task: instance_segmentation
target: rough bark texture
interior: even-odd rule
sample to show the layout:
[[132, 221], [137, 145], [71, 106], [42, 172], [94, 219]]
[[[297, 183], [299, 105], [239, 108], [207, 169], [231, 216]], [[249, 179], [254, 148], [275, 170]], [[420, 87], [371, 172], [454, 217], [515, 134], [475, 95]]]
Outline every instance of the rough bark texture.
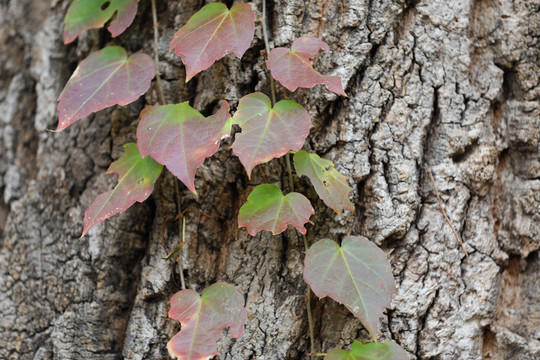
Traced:
[[[349, 177], [357, 210], [338, 216], [317, 200], [306, 179], [297, 179], [296, 186], [308, 194], [317, 211], [307, 236], [310, 243], [324, 236], [338, 240], [347, 234], [364, 234], [388, 252], [399, 289], [380, 326], [384, 338], [393, 338], [409, 352], [412, 359], [540, 359], [540, 159], [540, 7], [537, 0], [411, 0], [278, 0], [268, 2], [271, 46], [288, 46], [298, 35], [318, 35], [330, 45], [333, 53], [319, 56], [315, 67], [323, 73], [342, 76], [349, 98], [338, 97], [321, 87], [290, 93], [279, 86], [279, 98], [292, 98], [304, 104], [315, 120], [306, 148], [336, 162], [338, 169]], [[57, 126], [56, 98], [78, 62], [89, 53], [111, 43], [152, 54], [152, 25], [149, 1], [142, 1], [134, 24], [121, 37], [112, 40], [105, 30], [91, 30], [70, 46], [62, 45], [62, 22], [69, 0], [0, 0], [0, 359], [165, 359], [167, 341], [180, 327], [167, 317], [169, 297], [179, 289], [177, 268], [160, 258], [166, 255], [161, 238], [169, 251], [179, 242], [173, 178], [165, 175], [151, 200], [105, 222], [80, 239], [84, 212], [98, 194], [112, 187], [117, 179], [104, 173], [109, 164], [120, 155], [123, 143], [134, 140], [139, 111], [153, 98], [149, 95], [128, 106], [104, 110], [59, 133], [47, 132]], [[246, 297], [249, 320], [243, 336], [236, 341], [224, 336], [219, 345], [222, 359], [305, 359], [309, 346], [302, 267], [303, 248], [292, 230], [276, 237], [266, 233], [252, 237], [237, 228], [237, 212], [253, 185], [267, 179], [288, 189], [284, 163], [276, 160], [255, 170], [251, 181], [230, 150], [230, 141], [196, 173], [197, 198], [181, 187], [181, 209], [187, 209], [187, 242], [183, 249], [183, 263], [188, 286], [198, 291], [218, 280], [234, 284]], [[224, 98], [235, 107], [240, 97], [255, 90], [268, 92], [268, 81], [260, 51], [264, 49], [260, 24], [251, 48], [241, 61], [229, 55], [185, 85], [185, 71], [179, 58], [166, 50], [173, 34], [205, 1], [158, 1], [160, 63], [168, 103], [188, 100], [206, 115], [216, 110]], [[313, 299], [317, 350], [325, 352], [367, 335], [358, 322], [343, 307], [331, 301]], [[466, 257], [439, 208], [427, 170], [431, 170], [445, 209], [470, 255]], [[261, 0], [252, 5], [261, 14]]]

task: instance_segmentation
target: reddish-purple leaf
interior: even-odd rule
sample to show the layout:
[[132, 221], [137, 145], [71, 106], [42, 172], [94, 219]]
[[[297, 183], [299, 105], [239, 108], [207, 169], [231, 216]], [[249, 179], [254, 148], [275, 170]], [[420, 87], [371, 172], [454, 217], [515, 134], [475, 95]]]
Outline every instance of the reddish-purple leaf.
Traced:
[[125, 150], [122, 156], [116, 161], [111, 164], [107, 173], [115, 173], [119, 175], [118, 183], [114, 189], [99, 195], [85, 213], [83, 236], [87, 233], [90, 228], [115, 214], [120, 213], [126, 210], [136, 202], [141, 202], [145, 200], [149, 197], [153, 190], [155, 182], [162, 170], [162, 166], [155, 161], [150, 157], [142, 158], [138, 151], [135, 143], [128, 143], [124, 145]]
[[306, 234], [305, 224], [309, 222], [309, 217], [315, 213], [308, 199], [300, 193], [290, 193], [284, 196], [281, 190], [276, 185], [270, 184], [263, 184], [256, 187], [249, 195], [246, 203], [240, 208], [238, 219], [239, 223], [239, 227], [245, 227], [252, 236], [256, 235], [259, 231], [266, 230], [270, 231], [275, 235], [285, 231], [288, 225], [292, 225], [298, 229], [302, 234]]
[[379, 317], [390, 303], [392, 295], [395, 290], [394, 280], [389, 263], [384, 252], [373, 243], [362, 236], [349, 236], [344, 239], [341, 247], [334, 241], [327, 239], [320, 240], [311, 247], [306, 254], [304, 272], [304, 278], [316, 295], [321, 298], [328, 296], [336, 301], [345, 305], [362, 323], [375, 340]]
[[121, 105], [126, 105], [136, 100], [150, 88], [151, 81], [155, 74], [154, 62], [148, 55], [140, 53], [128, 57], [124, 49], [118, 46], [110, 46], [92, 54], [81, 62], [71, 77], [60, 95], [58, 104], [59, 120], [58, 131], [62, 130], [76, 121], [92, 113], [106, 108], [116, 104]]
[[294, 41], [290, 50], [282, 47], [273, 49], [270, 53], [267, 62], [267, 66], [274, 78], [290, 91], [295, 91], [298, 87], [311, 88], [318, 84], [324, 84], [329, 90], [338, 94], [346, 96], [339, 76], [331, 76], [323, 75], [313, 69], [310, 58], [317, 54], [320, 49], [330, 52], [329, 46], [324, 42], [313, 36], [303, 36]]
[[337, 171], [331, 161], [321, 158], [315, 154], [310, 154], [303, 150], [299, 150], [293, 157], [296, 170], [299, 176], [306, 175], [310, 180], [319, 196], [324, 202], [328, 206], [339, 214], [345, 209], [350, 211], [354, 211], [354, 207], [349, 198], [350, 188], [345, 177]]
[[115, 37], [123, 33], [128, 26], [132, 23], [136, 15], [139, 0], [74, 0], [68, 9], [66, 16], [64, 20], [65, 25], [63, 38], [65, 44], [72, 42], [80, 34], [89, 29], [100, 28], [116, 13], [117, 15], [112, 21], [108, 29], [112, 36]]
[[297, 151], [302, 147], [311, 127], [311, 118], [307, 112], [301, 105], [289, 100], [283, 100], [275, 104], [272, 109], [270, 98], [259, 92], [247, 95], [240, 99], [238, 109], [233, 118], [234, 122], [242, 128], [242, 133], [236, 135], [236, 139], [232, 147], [233, 151], [237, 155], [244, 166], [249, 176], [256, 165], [266, 162], [276, 157], [280, 157], [290, 151]]
[[164, 165], [189, 188], [192, 192], [196, 193], [194, 181], [196, 171], [202, 164], [204, 159], [214, 154], [219, 147], [220, 139], [228, 134], [223, 130], [229, 117], [229, 104], [225, 101], [217, 113], [207, 118], [191, 107], [188, 102], [173, 105], [155, 106], [148, 106], [141, 113], [141, 118], [137, 131], [138, 147], [143, 156], [151, 155], [158, 162]]
[[190, 18], [187, 23], [175, 34], [170, 44], [170, 50], [175, 49], [176, 54], [180, 56], [186, 67], [186, 82], [199, 72], [208, 68], [215, 62], [229, 53], [233, 53], [240, 59], [250, 45], [254, 35], [254, 28], [255, 14], [249, 4], [236, 4], [229, 10], [224, 3], [212, 3], [205, 6]]
[[222, 283], [215, 283], [203, 291], [202, 298], [194, 291], [189, 289], [178, 292], [170, 299], [171, 307], [169, 313], [169, 317], [182, 322], [181, 331], [172, 338], [167, 345], [168, 350], [171, 357], [182, 360], [206, 360], [218, 354], [216, 343], [219, 339], [221, 332], [225, 327], [229, 327], [232, 338], [239, 338], [243, 332], [244, 326], [247, 322], [247, 313], [244, 307], [244, 298], [233, 286]]
[[324, 360], [400, 360], [408, 360], [409, 358], [406, 351], [402, 349], [399, 345], [392, 341], [388, 341], [383, 343], [373, 343], [363, 344], [357, 340], [355, 340], [351, 347], [351, 351], [349, 352], [339, 349], [333, 350], [325, 356]]

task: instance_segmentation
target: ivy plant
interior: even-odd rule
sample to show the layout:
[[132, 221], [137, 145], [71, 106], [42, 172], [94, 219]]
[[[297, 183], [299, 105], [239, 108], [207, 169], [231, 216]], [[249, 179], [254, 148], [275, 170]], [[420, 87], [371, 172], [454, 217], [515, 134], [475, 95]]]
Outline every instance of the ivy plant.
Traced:
[[[373, 339], [373, 343], [365, 344], [355, 341], [349, 351], [337, 349], [327, 353], [311, 353], [330, 360], [386, 359], [397, 360], [407, 359], [407, 353], [394, 342], [378, 343], [378, 322], [384, 310], [390, 303], [395, 287], [390, 265], [384, 252], [363, 236], [348, 236], [340, 244], [330, 239], [319, 240], [308, 249], [305, 226], [315, 212], [310, 202], [303, 194], [295, 192], [288, 154], [294, 153], [293, 161], [297, 176], [306, 176], [323, 202], [337, 213], [354, 210], [346, 177], [337, 171], [333, 162], [302, 150], [312, 124], [310, 115], [302, 105], [290, 100], [276, 101], [272, 80], [272, 99], [260, 92], [248, 94], [241, 98], [233, 117], [227, 100], [213, 116], [205, 117], [187, 102], [147, 106], [141, 113], [136, 135], [137, 143], [126, 143], [124, 154], [110, 166], [108, 173], [118, 173], [118, 183], [114, 189], [98, 196], [85, 215], [83, 236], [94, 226], [111, 216], [124, 211], [136, 202], [148, 199], [164, 166], [195, 194], [195, 174], [204, 161], [218, 150], [222, 138], [230, 136], [232, 125], [236, 124], [242, 131], [236, 135], [232, 148], [250, 177], [254, 168], [275, 158], [285, 157], [288, 165], [291, 192], [284, 194], [276, 184], [260, 184], [253, 189], [238, 214], [238, 226], [246, 228], [250, 235], [269, 230], [274, 235], [285, 231], [290, 225], [303, 235], [306, 252], [303, 277], [317, 297], [329, 297], [346, 306], [361, 322]], [[129, 56], [121, 46], [109, 46], [90, 55], [80, 63], [58, 99], [59, 131], [92, 113], [114, 105], [126, 105], [136, 100], [149, 90], [157, 65], [147, 54], [137, 53]], [[232, 338], [239, 338], [248, 319], [243, 297], [231, 284], [217, 283], [205, 289], [201, 296], [192, 289], [182, 289], [171, 298], [170, 317], [181, 322], [181, 330], [167, 345], [170, 355], [178, 359], [207, 359], [218, 353], [216, 344], [223, 329], [229, 327]], [[175, 34], [170, 43], [170, 49], [178, 55], [186, 67], [186, 82], [231, 52], [240, 59], [252, 43], [256, 16], [250, 4], [236, 4], [229, 9], [223, 3], [213, 3], [205, 6], [191, 17]], [[330, 52], [329, 44], [313, 36], [302, 36], [294, 41], [290, 48], [276, 48], [267, 52], [266, 65], [272, 77], [289, 90], [325, 85], [329, 91], [346, 96], [340, 77], [324, 75], [314, 69], [311, 59], [322, 50]], [[108, 29], [114, 37], [121, 34], [132, 22], [137, 10], [138, 0], [74, 0], [65, 17], [64, 43], [69, 43], [86, 30], [100, 27], [112, 19]], [[266, 38], [264, 8], [262, 26]]]

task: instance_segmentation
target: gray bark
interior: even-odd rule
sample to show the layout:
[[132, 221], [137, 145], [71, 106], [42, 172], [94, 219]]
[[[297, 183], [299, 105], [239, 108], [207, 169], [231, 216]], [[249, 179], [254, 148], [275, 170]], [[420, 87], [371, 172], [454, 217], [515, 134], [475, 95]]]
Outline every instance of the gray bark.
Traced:
[[[295, 185], [309, 196], [317, 211], [307, 235], [310, 243], [326, 237], [338, 240], [347, 234], [363, 234], [388, 252], [399, 289], [381, 323], [382, 339], [394, 339], [409, 352], [411, 359], [540, 359], [540, 256], [540, 102], [540, 6], [536, 0], [415, 0], [269, 1], [271, 46], [288, 46], [298, 35], [317, 35], [329, 44], [333, 52], [318, 56], [315, 67], [323, 73], [342, 76], [348, 98], [338, 97], [320, 86], [291, 93], [278, 86], [279, 97], [301, 102], [313, 117], [314, 126], [304, 147], [334, 161], [339, 170], [350, 178], [356, 211], [338, 216], [318, 200], [304, 178]], [[113, 187], [117, 179], [104, 173], [111, 162], [120, 156], [124, 142], [134, 141], [139, 111], [153, 99], [149, 94], [131, 105], [103, 110], [58, 133], [47, 132], [57, 125], [56, 99], [77, 63], [93, 51], [113, 43], [152, 55], [152, 24], [149, 1], [142, 1], [134, 24], [121, 36], [112, 40], [105, 30], [92, 30], [67, 47], [61, 41], [63, 17], [70, 0], [0, 0], [0, 359], [167, 359], [166, 343], [179, 329], [178, 323], [167, 318], [168, 298], [179, 289], [177, 269], [161, 258], [171, 249], [179, 242], [173, 179], [167, 174], [150, 200], [108, 220], [80, 239], [84, 212], [98, 194]], [[199, 291], [218, 280], [234, 284], [246, 297], [249, 320], [242, 338], [233, 341], [226, 334], [219, 343], [220, 359], [305, 359], [309, 349], [304, 284], [302, 279], [303, 247], [292, 230], [275, 237], [265, 233], [252, 237], [237, 227], [237, 212], [255, 183], [263, 182], [263, 174], [288, 192], [285, 164], [276, 160], [255, 170], [250, 181], [227, 143], [196, 172], [197, 197], [181, 187], [182, 208], [187, 210], [187, 241], [182, 254], [187, 286]], [[167, 51], [172, 34], [205, 2], [189, 0], [158, 1], [160, 29], [159, 50], [167, 102], [188, 101], [207, 116], [225, 99], [235, 107], [239, 98], [255, 90], [269, 93], [268, 81], [260, 51], [264, 48], [259, 24], [251, 48], [241, 60], [228, 56], [185, 85], [185, 71], [178, 57]], [[326, 352], [367, 337], [358, 320], [333, 301], [313, 299], [317, 351]], [[427, 170], [431, 170], [445, 210], [469, 254], [467, 258], [441, 213]], [[252, 4], [261, 15], [261, 0]]]

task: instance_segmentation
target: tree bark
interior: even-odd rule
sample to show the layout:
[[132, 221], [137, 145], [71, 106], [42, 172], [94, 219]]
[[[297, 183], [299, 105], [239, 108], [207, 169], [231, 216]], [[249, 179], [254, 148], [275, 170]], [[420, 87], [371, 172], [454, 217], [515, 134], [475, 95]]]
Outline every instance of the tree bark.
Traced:
[[[317, 211], [307, 232], [310, 245], [320, 238], [342, 239], [347, 234], [364, 234], [389, 254], [398, 290], [381, 323], [382, 338], [395, 340], [415, 359], [540, 359], [540, 141], [540, 8], [536, 0], [350, 0], [278, 0], [267, 3], [271, 47], [288, 46], [300, 35], [316, 35], [328, 43], [333, 51], [318, 56], [314, 66], [323, 73], [342, 76], [348, 97], [340, 97], [319, 86], [290, 93], [278, 84], [278, 98], [299, 101], [311, 114], [314, 126], [304, 148], [334, 161], [339, 171], [348, 176], [356, 211], [338, 216], [318, 199], [306, 179], [296, 179], [295, 186], [307, 195]], [[156, 98], [153, 91], [131, 105], [103, 110], [57, 134], [46, 130], [57, 128], [56, 99], [79, 61], [105, 45], [118, 44], [133, 52], [153, 53], [153, 28], [149, 1], [141, 1], [135, 22], [124, 34], [114, 39], [103, 29], [86, 32], [72, 46], [62, 44], [63, 19], [70, 0], [0, 0], [0, 359], [167, 359], [166, 343], [179, 329], [179, 324], [167, 317], [169, 297], [180, 289], [178, 267], [162, 259], [180, 241], [174, 180], [170, 174], [163, 175], [150, 200], [100, 224], [81, 239], [83, 214], [97, 195], [113, 187], [117, 178], [104, 174], [110, 163], [121, 155], [123, 143], [134, 141], [139, 112]], [[301, 239], [291, 229], [275, 237], [266, 232], [253, 237], [237, 227], [237, 213], [255, 183], [272, 182], [289, 191], [285, 163], [278, 159], [255, 169], [250, 180], [226, 140], [215, 155], [207, 160], [196, 175], [197, 198], [181, 185], [181, 209], [186, 211], [186, 243], [182, 248], [182, 263], [188, 287], [200, 292], [217, 280], [233, 284], [245, 296], [249, 319], [243, 335], [235, 341], [225, 334], [219, 342], [220, 359], [307, 359], [309, 345]], [[240, 61], [230, 55], [187, 83], [181, 59], [167, 50], [174, 33], [205, 1], [158, 1], [160, 66], [167, 103], [188, 101], [206, 116], [216, 111], [224, 99], [235, 109], [239, 98], [253, 91], [270, 92], [264, 64], [260, 22], [251, 47]], [[367, 339], [367, 333], [344, 307], [328, 299], [313, 299], [316, 351], [325, 352], [351, 344], [354, 339]], [[447, 216], [464, 243], [465, 254], [439, 208], [430, 170]], [[251, 3], [260, 17], [260, 0]]]

